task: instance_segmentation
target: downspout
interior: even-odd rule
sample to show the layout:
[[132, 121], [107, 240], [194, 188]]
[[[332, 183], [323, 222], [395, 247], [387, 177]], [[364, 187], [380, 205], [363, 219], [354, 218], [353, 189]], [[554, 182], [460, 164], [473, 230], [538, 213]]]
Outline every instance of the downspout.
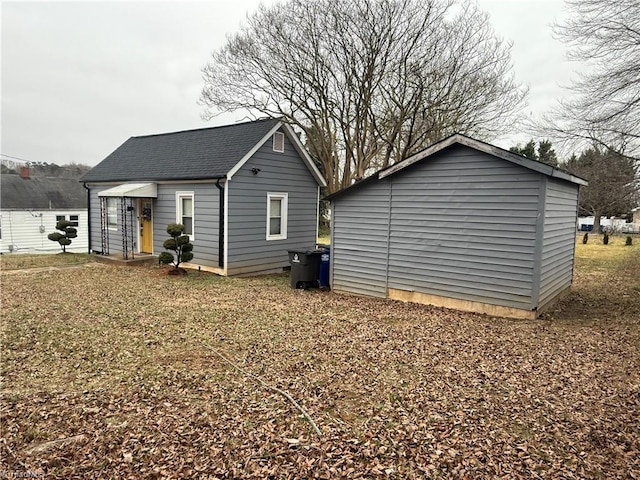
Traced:
[[224, 247], [225, 249], [224, 241], [225, 229], [224, 224], [225, 216], [224, 218], [225, 204], [225, 197], [224, 193], [225, 187], [220, 184], [220, 178], [218, 178], [215, 184], [219, 191], [219, 254], [219, 259], [218, 263], [220, 268], [224, 268]]
[[88, 242], [88, 253], [90, 254], [92, 250], [91, 249], [91, 221], [90, 198], [90, 188], [87, 187], [86, 182], [83, 182], [83, 186], [87, 191], [87, 222], [88, 228], [87, 226]]

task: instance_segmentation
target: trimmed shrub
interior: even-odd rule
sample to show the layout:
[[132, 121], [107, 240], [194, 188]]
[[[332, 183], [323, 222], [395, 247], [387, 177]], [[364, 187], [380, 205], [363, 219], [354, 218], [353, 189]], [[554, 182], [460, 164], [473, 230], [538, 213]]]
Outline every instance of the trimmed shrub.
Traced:
[[63, 253], [66, 253], [66, 246], [72, 245], [72, 239], [77, 237], [77, 230], [73, 226], [71, 222], [65, 220], [61, 220], [56, 223], [56, 229], [60, 231], [58, 232], [49, 233], [48, 238], [50, 240], [59, 243], [62, 249]]
[[173, 223], [168, 225], [166, 231], [171, 237], [163, 242], [163, 246], [167, 251], [161, 253], [158, 258], [159, 262], [163, 264], [171, 264], [174, 266], [174, 270], [178, 270], [180, 263], [192, 260], [194, 256], [192, 252], [193, 248], [188, 235], [184, 235], [184, 225], [175, 223]]

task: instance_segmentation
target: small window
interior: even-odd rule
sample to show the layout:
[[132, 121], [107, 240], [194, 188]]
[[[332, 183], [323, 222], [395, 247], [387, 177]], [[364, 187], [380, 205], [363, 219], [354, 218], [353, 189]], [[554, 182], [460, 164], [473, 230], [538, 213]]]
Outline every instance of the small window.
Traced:
[[266, 240], [281, 240], [287, 238], [287, 222], [288, 200], [288, 193], [267, 193], [267, 225]]
[[117, 230], [117, 203], [118, 199], [114, 197], [107, 197], [107, 222], [109, 230]]
[[79, 216], [77, 215], [71, 215], [67, 217], [66, 215], [56, 215], [56, 223], [62, 221], [67, 221], [71, 222], [71, 226], [78, 228], [79, 224]]
[[276, 132], [273, 136], [273, 151], [282, 153], [283, 151], [284, 153], [284, 133], [280, 132]]
[[192, 241], [194, 238], [194, 192], [176, 192], [176, 221], [184, 225], [184, 233], [189, 236]]

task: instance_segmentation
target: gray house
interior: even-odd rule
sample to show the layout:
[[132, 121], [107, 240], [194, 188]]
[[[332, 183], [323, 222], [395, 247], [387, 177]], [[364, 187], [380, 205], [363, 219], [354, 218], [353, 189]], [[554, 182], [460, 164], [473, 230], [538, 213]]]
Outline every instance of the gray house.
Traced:
[[296, 134], [288, 125], [277, 119], [267, 119], [225, 126], [130, 138], [81, 179], [89, 190], [90, 250], [129, 259], [142, 255], [156, 255], [164, 250], [161, 243], [168, 238], [165, 226], [175, 222], [184, 224], [194, 246], [194, 258], [191, 265], [224, 275], [250, 274], [277, 271], [289, 265], [287, 249], [314, 246], [317, 236], [319, 190], [325, 181]]
[[332, 264], [330, 281], [333, 290], [435, 305], [502, 316], [533, 319], [572, 284], [579, 186], [588, 184], [583, 180], [561, 170], [462, 135], [456, 134], [397, 164], [328, 197], [332, 204]]

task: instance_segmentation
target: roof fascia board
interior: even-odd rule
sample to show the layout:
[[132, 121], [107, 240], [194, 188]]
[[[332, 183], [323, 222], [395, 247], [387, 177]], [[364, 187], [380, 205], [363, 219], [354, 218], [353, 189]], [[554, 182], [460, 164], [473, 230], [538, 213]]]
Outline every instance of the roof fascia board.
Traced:
[[382, 179], [418, 162], [448, 147], [457, 141], [460, 135], [455, 134], [431, 146], [407, 159], [396, 164], [380, 172], [377, 178]]
[[281, 121], [280, 121], [234, 166], [227, 174], [227, 179], [231, 179], [242, 167], [273, 135], [277, 131], [282, 127], [289, 139], [311, 173], [316, 180], [322, 187], [326, 187], [326, 182], [298, 137], [290, 126]]
[[578, 184], [582, 186], [588, 186], [588, 181], [576, 176], [566, 172], [558, 170], [554, 168], [551, 176], [555, 178], [559, 178], [565, 180]]
[[[128, 183], [153, 183], [165, 185], [176, 184], [198, 184], [215, 183], [218, 178], [207, 178], [208, 179], [178, 180], [147, 180], [133, 181], [129, 180], [115, 181], [80, 181], [89, 187], [98, 186], [115, 186]], [[219, 178], [223, 183], [226, 179], [224, 176]]]
[[275, 132], [283, 125], [283, 121], [279, 121], [261, 140], [257, 142], [251, 150], [237, 163], [229, 171], [225, 177], [229, 180], [233, 179], [232, 178], [244, 165], [264, 144], [268, 139], [272, 137]]
[[326, 181], [321, 173], [316, 166], [313, 160], [295, 132], [289, 124], [283, 124], [283, 128], [287, 134], [294, 147], [305, 163], [317, 182], [322, 187], [326, 187], [327, 185]]
[[370, 183], [380, 180], [379, 173], [374, 173], [372, 175], [354, 183], [351, 185], [326, 196], [321, 200], [328, 201], [333, 201], [334, 199], [361, 187]]
[[549, 165], [529, 159], [486, 143], [470, 138], [460, 134], [454, 134], [407, 159], [379, 173], [380, 180], [420, 161], [456, 143], [458, 143], [502, 159], [548, 176], [564, 180], [581, 185], [589, 185], [586, 181]]

